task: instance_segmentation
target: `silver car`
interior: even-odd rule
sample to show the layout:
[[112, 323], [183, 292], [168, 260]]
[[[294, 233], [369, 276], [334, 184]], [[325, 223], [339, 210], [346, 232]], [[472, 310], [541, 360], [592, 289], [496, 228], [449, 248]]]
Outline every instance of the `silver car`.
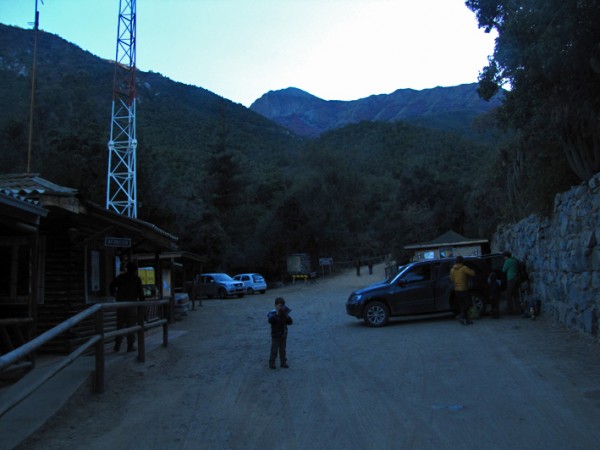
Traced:
[[224, 273], [205, 273], [197, 276], [195, 281], [197, 296], [205, 296], [209, 298], [217, 297], [223, 299], [236, 295], [238, 297], [243, 297], [245, 292], [244, 284], [231, 278], [230, 276]]
[[262, 275], [255, 273], [247, 273], [245, 274], [240, 274], [233, 276], [234, 279], [243, 283], [245, 289], [245, 293], [249, 295], [259, 292], [263, 295], [267, 289], [267, 284]]

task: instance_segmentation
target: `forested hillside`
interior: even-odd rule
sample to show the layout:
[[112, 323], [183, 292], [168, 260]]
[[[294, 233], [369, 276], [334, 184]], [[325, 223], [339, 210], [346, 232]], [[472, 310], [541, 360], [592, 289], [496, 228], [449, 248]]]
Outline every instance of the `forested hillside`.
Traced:
[[[500, 133], [492, 113], [475, 121], [480, 131], [496, 135], [495, 142], [473, 140], [473, 134], [452, 132], [400, 122], [362, 122], [324, 133], [317, 139], [307, 140], [248, 109], [201, 88], [175, 82], [155, 73], [137, 72], [138, 215], [179, 236], [181, 248], [207, 255], [211, 270], [258, 270], [274, 277], [283, 271], [286, 254], [308, 252], [312, 257], [331, 256], [337, 261], [390, 253], [402, 259], [404, 245], [432, 239], [451, 228], [469, 237], [489, 237], [502, 219], [547, 205], [558, 185], [570, 182], [563, 174], [546, 180], [536, 199], [509, 198], [507, 194], [507, 159], [519, 133]], [[104, 204], [113, 67], [110, 61], [102, 60], [53, 35], [40, 32], [36, 84], [32, 170], [57, 183], [79, 189], [86, 198]], [[26, 170], [33, 31], [0, 25], [0, 164], [4, 172], [22, 172]], [[566, 166], [558, 158], [552, 164]]]

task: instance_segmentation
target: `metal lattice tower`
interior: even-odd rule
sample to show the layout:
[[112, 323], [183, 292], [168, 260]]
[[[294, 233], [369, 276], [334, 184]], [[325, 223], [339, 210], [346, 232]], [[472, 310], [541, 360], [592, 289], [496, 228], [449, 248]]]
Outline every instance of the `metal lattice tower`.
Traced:
[[136, 97], [135, 87], [136, 65], [136, 0], [120, 0], [113, 92], [110, 139], [108, 145], [109, 152], [107, 186], [106, 207], [128, 217], [137, 218], [137, 197], [136, 154], [137, 141], [136, 136]]

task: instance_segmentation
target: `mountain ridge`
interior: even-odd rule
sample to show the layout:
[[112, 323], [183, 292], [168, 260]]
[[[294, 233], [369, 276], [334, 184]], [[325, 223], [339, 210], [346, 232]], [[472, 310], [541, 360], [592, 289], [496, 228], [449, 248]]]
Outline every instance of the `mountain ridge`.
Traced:
[[[437, 87], [421, 90], [409, 89], [399, 89], [389, 94], [376, 94], [360, 99], [347, 101], [341, 100], [324, 100], [296, 87], [292, 87], [268, 92], [251, 104], [249, 109], [289, 129], [300, 136], [315, 138], [327, 131], [363, 121], [373, 121], [392, 122], [401, 121], [416, 122], [422, 124], [430, 118], [437, 128], [458, 131], [463, 131], [478, 116], [489, 112], [501, 104], [502, 95], [497, 96], [488, 102], [480, 98], [477, 93], [477, 83], [447, 87]], [[452, 120], [452, 114], [462, 117], [460, 121]]]

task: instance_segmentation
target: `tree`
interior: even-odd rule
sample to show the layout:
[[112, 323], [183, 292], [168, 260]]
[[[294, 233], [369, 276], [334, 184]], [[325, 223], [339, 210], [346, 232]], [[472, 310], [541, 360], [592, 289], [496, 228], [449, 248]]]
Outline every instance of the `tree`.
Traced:
[[[529, 139], [533, 136], [543, 136], [548, 143], [558, 139], [571, 168], [578, 177], [585, 181], [600, 170], [600, 70], [600, 2], [593, 0], [466, 0], [466, 4], [476, 15], [480, 26], [489, 32], [495, 29], [498, 33], [494, 53], [479, 77], [479, 94], [488, 100], [504, 85], [510, 85], [503, 108], [508, 123], [517, 129], [523, 131], [522, 135]], [[542, 139], [535, 137], [531, 140], [539, 143]], [[525, 145], [527, 151], [534, 151]]]

